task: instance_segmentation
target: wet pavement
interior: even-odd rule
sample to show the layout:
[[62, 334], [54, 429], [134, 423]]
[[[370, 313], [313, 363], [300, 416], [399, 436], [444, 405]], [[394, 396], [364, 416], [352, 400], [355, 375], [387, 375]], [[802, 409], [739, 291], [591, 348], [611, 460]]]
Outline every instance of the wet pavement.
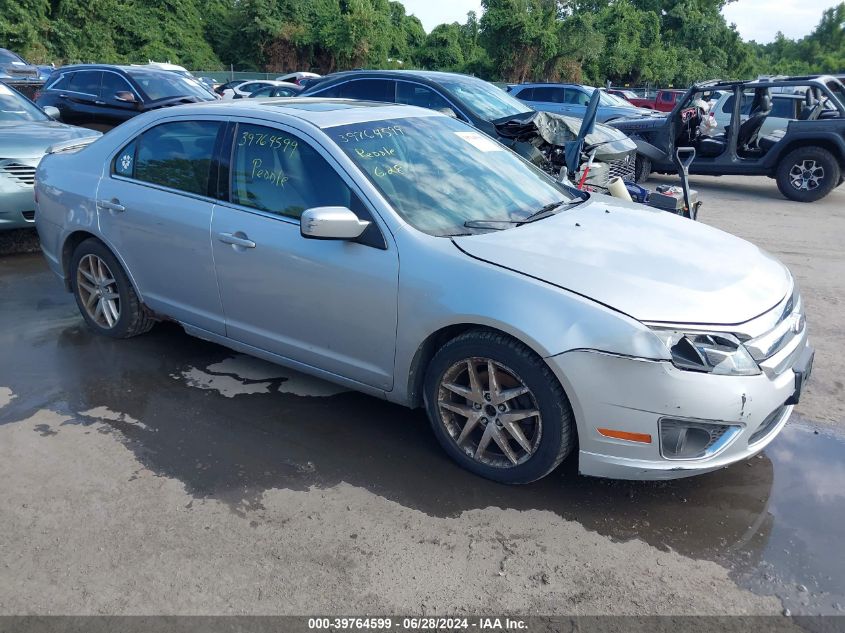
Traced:
[[144, 468], [161, 477], [180, 481], [194, 499], [213, 499], [225, 503], [234, 514], [257, 524], [262, 518], [264, 493], [276, 489], [297, 490], [326, 489], [345, 483], [433, 517], [450, 518], [475, 509], [545, 510], [617, 542], [639, 539], [660, 550], [716, 562], [728, 568], [735, 582], [761, 595], [776, 595], [793, 614], [845, 612], [845, 549], [841, 543], [845, 513], [845, 437], [835, 428], [795, 416], [763, 455], [712, 474], [673, 482], [633, 483], [578, 477], [572, 458], [546, 479], [528, 486], [510, 487], [489, 482], [463, 471], [446, 458], [430, 432], [424, 415], [353, 392], [348, 392], [188, 336], [176, 325], [160, 324], [150, 334], [122, 342], [94, 336], [84, 327], [72, 298], [48, 272], [40, 254], [0, 258], [0, 293], [4, 323], [0, 335], [0, 387], [12, 391], [5, 408], [0, 391], [0, 431], [46, 409], [64, 416], [64, 423], [35, 425], [45, 442], [58, 440], [62, 424], [109, 425]]

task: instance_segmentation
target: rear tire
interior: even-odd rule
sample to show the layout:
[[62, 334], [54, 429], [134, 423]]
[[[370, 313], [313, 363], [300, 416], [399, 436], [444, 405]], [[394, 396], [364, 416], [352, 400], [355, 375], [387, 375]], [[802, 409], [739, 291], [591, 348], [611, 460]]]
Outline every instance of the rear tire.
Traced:
[[484, 330], [471, 330], [446, 343], [435, 355], [427, 370], [424, 388], [426, 409], [434, 434], [449, 456], [471, 472], [502, 483], [523, 484], [542, 478], [556, 468], [572, 450], [577, 440], [570, 403], [559, 382], [545, 361], [523, 344], [503, 334]]
[[635, 183], [643, 183], [648, 180], [651, 172], [652, 171], [651, 162], [649, 158], [641, 154], [637, 154], [635, 165]]
[[71, 258], [70, 273], [71, 288], [81, 313], [88, 326], [96, 333], [114, 338], [129, 338], [146, 332], [152, 328], [156, 321], [144, 309], [120, 263], [107, 247], [97, 239], [90, 238], [78, 244]]
[[815, 146], [798, 147], [780, 159], [776, 172], [776, 179], [779, 190], [788, 199], [800, 202], [814, 202], [828, 195], [840, 182], [842, 175], [840, 166], [836, 158], [828, 150]]

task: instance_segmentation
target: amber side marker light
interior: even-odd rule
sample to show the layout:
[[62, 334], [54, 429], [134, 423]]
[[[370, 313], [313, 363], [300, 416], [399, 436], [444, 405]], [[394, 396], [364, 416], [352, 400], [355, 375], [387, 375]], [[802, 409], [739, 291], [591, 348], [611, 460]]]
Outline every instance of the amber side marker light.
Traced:
[[636, 433], [610, 429], [602, 428], [597, 428], [598, 433], [603, 436], [611, 438], [640, 443], [646, 443], [648, 444], [652, 442], [652, 438], [650, 434]]

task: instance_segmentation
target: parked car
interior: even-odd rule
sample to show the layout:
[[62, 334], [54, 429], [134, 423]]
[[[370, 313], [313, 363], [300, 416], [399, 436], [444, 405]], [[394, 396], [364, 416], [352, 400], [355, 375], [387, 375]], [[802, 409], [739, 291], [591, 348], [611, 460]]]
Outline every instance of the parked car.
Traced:
[[[667, 173], [675, 171], [672, 158], [677, 147], [695, 147], [696, 157], [690, 168], [691, 173], [718, 175], [763, 175], [775, 178], [780, 192], [792, 201], [809, 202], [821, 199], [843, 181], [841, 165], [845, 164], [845, 86], [832, 76], [740, 81], [711, 81], [694, 85], [678, 103], [670, 116], [662, 119], [619, 119], [609, 123], [627, 134], [637, 145], [637, 178], [642, 181], [652, 171]], [[804, 104], [797, 120], [788, 120], [786, 129], [764, 134], [760, 131], [773, 111], [772, 90], [780, 88], [804, 90]], [[711, 136], [701, 131], [703, 111], [696, 103], [707, 102], [713, 92], [722, 90], [732, 92], [734, 96], [731, 123], [725, 134]], [[748, 117], [743, 121], [745, 93], [752, 93]]]
[[64, 66], [54, 72], [37, 98], [38, 105], [55, 107], [60, 111], [62, 120], [67, 123], [102, 131], [106, 131], [148, 110], [180, 104], [215, 100], [215, 96], [193, 79], [168, 71], [137, 66], [89, 65]]
[[[577, 137], [582, 121], [575, 117], [536, 111], [498, 87], [477, 78], [455, 73], [399, 70], [370, 71], [358, 70], [329, 75], [301, 93], [305, 96], [338, 97], [414, 105], [444, 112], [473, 126], [487, 135], [500, 141], [547, 172], [557, 176], [565, 163], [565, 145]], [[610, 177], [634, 178], [635, 145], [620, 132], [598, 123], [593, 132], [585, 138], [585, 156], [595, 150], [595, 160], [585, 183], [594, 190], [605, 191]]]
[[222, 99], [238, 99], [250, 97], [256, 91], [269, 87], [289, 87], [291, 83], [272, 80], [253, 80], [241, 83], [223, 90], [222, 95]]
[[5, 48], [0, 48], [0, 80], [7, 81], [29, 81], [36, 82], [45, 81], [53, 71], [53, 67], [48, 65], [37, 65], [31, 64], [25, 60], [19, 55]]
[[[805, 103], [805, 97], [799, 94], [772, 94], [772, 110], [763, 122], [758, 136], [763, 137], [768, 136], [778, 130], [785, 130], [790, 120], [800, 119]], [[727, 126], [731, 124], [735, 96], [732, 91], [725, 91], [715, 102], [710, 111], [715, 124], [708, 133], [713, 136], [725, 133]], [[751, 111], [754, 93], [743, 93], [740, 117], [741, 122], [746, 121]]]
[[671, 112], [674, 108], [679, 98], [683, 97], [686, 91], [674, 89], [663, 89], [657, 91], [653, 99], [646, 97], [642, 98], [636, 97], [632, 97], [627, 100], [637, 107], [652, 109], [664, 112]]
[[53, 107], [43, 110], [15, 90], [0, 82], [0, 230], [19, 228], [34, 228], [35, 206], [33, 188], [36, 167], [50, 145], [75, 139], [97, 137], [100, 133], [63, 124], [54, 119], [60, 115]]
[[576, 447], [582, 474], [633, 479], [670, 479], [718, 469], [761, 452], [785, 425], [813, 364], [801, 299], [787, 267], [748, 242], [697, 222], [564, 186], [470, 125], [428, 109], [351, 101], [246, 99], [222, 108], [207, 103], [145, 113], [84, 148], [48, 154], [38, 167], [36, 222], [47, 263], [74, 294], [83, 319], [94, 332], [119, 339], [141, 334], [165, 317], [181, 324], [189, 333], [409, 407], [425, 407], [436, 437], [453, 460], [476, 473], [501, 482], [525, 483], [547, 475]]
[[303, 87], [296, 84], [285, 82], [280, 82], [276, 85], [271, 85], [265, 86], [253, 92], [249, 96], [250, 98], [269, 97], [290, 97], [299, 95], [304, 89]]
[[223, 93], [227, 90], [232, 89], [248, 81], [243, 79], [239, 79], [233, 80], [217, 85], [213, 91], [222, 97]]
[[632, 104], [632, 99], [639, 99], [638, 95], [634, 91], [625, 89], [620, 89], [608, 88], [607, 93], [623, 99]]
[[[509, 92], [515, 97], [527, 103], [536, 110], [550, 112], [583, 118], [589, 102], [595, 88], [576, 84], [542, 83], [518, 84], [509, 88]], [[625, 100], [602, 91], [597, 112], [597, 120], [603, 123], [615, 118], [637, 116], [654, 116], [654, 111], [636, 107]]]
[[316, 79], [321, 77], [321, 75], [311, 72], [294, 72], [292, 73], [285, 74], [276, 78], [277, 81], [287, 82], [301, 85], [303, 80]]

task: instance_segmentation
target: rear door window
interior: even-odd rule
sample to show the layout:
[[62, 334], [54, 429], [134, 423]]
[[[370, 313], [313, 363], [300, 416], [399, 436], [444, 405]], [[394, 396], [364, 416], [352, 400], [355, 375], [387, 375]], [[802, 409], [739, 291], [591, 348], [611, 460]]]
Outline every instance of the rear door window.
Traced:
[[556, 87], [534, 87], [534, 101], [542, 102], [563, 103], [565, 94], [564, 89]]
[[207, 196], [213, 152], [222, 123], [215, 121], [180, 121], [161, 124], [144, 132], [116, 155], [112, 170], [113, 174], [198, 195]]
[[231, 167], [230, 197], [231, 203], [298, 220], [305, 209], [323, 206], [340, 206], [355, 209], [354, 194], [331, 165], [310, 145], [297, 136], [281, 130], [257, 125], [241, 123], [236, 129]]
[[533, 101], [534, 88], [530, 87], [528, 88], [522, 88], [520, 91], [519, 89], [514, 92], [514, 96], [522, 100]]
[[345, 98], [374, 101], [394, 103], [396, 99], [396, 82], [392, 80], [370, 79], [362, 79], [349, 82], [340, 86], [340, 97]]
[[99, 95], [102, 71], [76, 71], [69, 83], [68, 90], [78, 93], [93, 96], [95, 97]]

